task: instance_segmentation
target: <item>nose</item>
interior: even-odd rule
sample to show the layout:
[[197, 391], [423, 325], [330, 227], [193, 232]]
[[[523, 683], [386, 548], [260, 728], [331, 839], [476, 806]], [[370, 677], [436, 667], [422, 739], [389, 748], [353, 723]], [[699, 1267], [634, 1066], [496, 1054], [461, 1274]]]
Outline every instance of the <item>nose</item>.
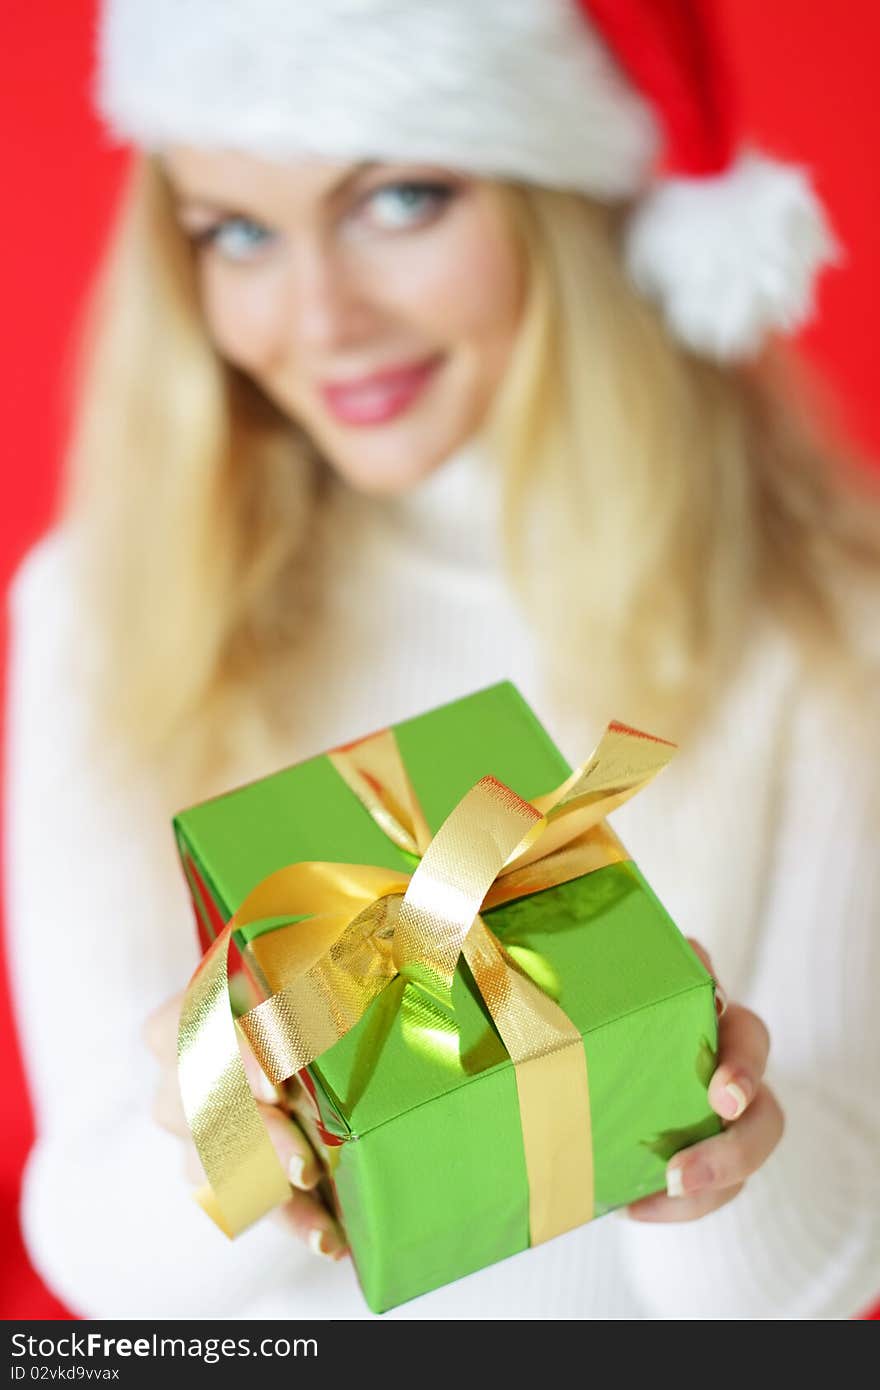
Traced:
[[377, 307], [371, 302], [369, 285], [352, 261], [336, 247], [315, 240], [298, 244], [292, 252], [287, 321], [295, 350], [306, 358], [326, 354], [362, 341], [375, 327]]

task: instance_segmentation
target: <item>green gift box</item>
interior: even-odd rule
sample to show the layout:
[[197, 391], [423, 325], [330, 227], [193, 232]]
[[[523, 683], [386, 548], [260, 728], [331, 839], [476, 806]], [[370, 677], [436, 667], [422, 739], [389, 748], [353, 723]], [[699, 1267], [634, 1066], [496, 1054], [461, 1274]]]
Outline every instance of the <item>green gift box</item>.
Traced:
[[[529, 1190], [514, 1067], [465, 963], [461, 958], [453, 981], [451, 1010], [398, 974], [350, 1031], [307, 1067], [301, 1077], [314, 1100], [332, 1177], [330, 1196], [343, 1223], [366, 1302], [378, 1313], [529, 1247]], [[582, 1037], [587, 1063], [593, 1156], [595, 1217], [665, 1187], [665, 1164], [672, 1154], [722, 1128], [706, 1096], [718, 1049], [713, 980], [631, 859], [622, 861], [484, 911], [482, 918], [521, 970], [561, 1006]], [[205, 942], [215, 936], [261, 879], [286, 865], [308, 859], [363, 864], [411, 873], [415, 858], [392, 842], [345, 783], [328, 755], [319, 755], [178, 813], [173, 827]], [[529, 802], [556, 787], [572, 770], [512, 683], [502, 682], [392, 726], [397, 744], [432, 834], [478, 779], [489, 773]], [[233, 937], [246, 963], [255, 937], [291, 922], [289, 917], [242, 926]]]

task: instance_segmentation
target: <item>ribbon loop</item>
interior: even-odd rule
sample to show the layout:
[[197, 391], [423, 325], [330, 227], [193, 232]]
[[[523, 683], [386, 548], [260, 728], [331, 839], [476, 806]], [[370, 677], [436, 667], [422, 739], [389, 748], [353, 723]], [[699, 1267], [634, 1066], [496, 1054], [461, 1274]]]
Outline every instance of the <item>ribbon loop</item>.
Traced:
[[389, 953], [376, 950], [375, 936], [388, 921], [392, 910], [390, 897], [379, 898], [355, 917], [315, 966], [290, 980], [284, 987], [240, 1018], [240, 1025], [269, 1080], [277, 1085], [308, 1065], [340, 1039], [360, 1020], [370, 1003], [381, 993], [397, 972]]
[[539, 833], [544, 821], [535, 808], [493, 777], [486, 776], [465, 795], [437, 831], [412, 876], [402, 902], [393, 941], [394, 962], [400, 973], [446, 1005], [451, 1003], [451, 985], [462, 948], [487, 892], [504, 864]]

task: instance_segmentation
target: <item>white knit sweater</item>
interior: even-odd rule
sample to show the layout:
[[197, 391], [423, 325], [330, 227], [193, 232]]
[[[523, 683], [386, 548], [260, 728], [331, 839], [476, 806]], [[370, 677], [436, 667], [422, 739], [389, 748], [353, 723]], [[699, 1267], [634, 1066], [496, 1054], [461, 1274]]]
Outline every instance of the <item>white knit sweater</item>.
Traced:
[[[876, 1098], [880, 1039], [880, 727], [877, 702], [853, 715], [800, 679], [796, 647], [767, 621], [711, 723], [642, 794], [613, 814], [612, 823], [683, 931], [706, 944], [730, 996], [749, 1004], [769, 1023], [773, 1041], [769, 1075], [788, 1117], [782, 1144], [735, 1201], [689, 1225], [646, 1225], [614, 1214], [402, 1306], [385, 1318], [848, 1318], [880, 1295], [880, 1117]], [[112, 787], [105, 769], [85, 753], [88, 710], [80, 690], [69, 536], [57, 528], [25, 557], [11, 591], [6, 902], [14, 997], [39, 1134], [26, 1168], [21, 1211], [27, 1248], [43, 1279], [77, 1312], [89, 1318], [368, 1317], [350, 1262], [324, 1262], [268, 1220], [229, 1243], [194, 1204], [182, 1173], [182, 1146], [149, 1117], [158, 1068], [140, 1040], [143, 1018], [186, 982], [198, 958], [191, 915], [165, 808], [150, 785]], [[333, 507], [326, 618], [303, 650], [297, 738], [280, 761], [289, 762], [505, 677], [515, 681], [573, 763], [586, 757], [592, 741], [554, 716], [540, 683], [536, 650], [499, 577], [494, 484], [474, 441], [404, 497], [380, 503], [338, 487]], [[853, 613], [854, 634], [880, 680], [880, 606], [872, 598]], [[241, 781], [269, 770], [242, 767]]]

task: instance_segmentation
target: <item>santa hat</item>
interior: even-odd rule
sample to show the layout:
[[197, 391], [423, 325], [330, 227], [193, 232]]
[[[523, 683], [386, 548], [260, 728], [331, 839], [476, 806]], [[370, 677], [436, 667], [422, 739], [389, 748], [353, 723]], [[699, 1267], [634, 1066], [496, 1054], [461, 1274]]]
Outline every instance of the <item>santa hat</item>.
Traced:
[[796, 330], [814, 311], [814, 281], [822, 264], [839, 259], [839, 248], [806, 170], [738, 146], [732, 91], [705, 3], [694, 0], [103, 0], [94, 94], [96, 106], [111, 135], [155, 151], [172, 142], [225, 147], [283, 161], [297, 156], [430, 162], [485, 175], [583, 191], [603, 201], [629, 200], [623, 248], [627, 270], [640, 290], [660, 303], [672, 332], [691, 348], [723, 360], [752, 354], [770, 330]]

